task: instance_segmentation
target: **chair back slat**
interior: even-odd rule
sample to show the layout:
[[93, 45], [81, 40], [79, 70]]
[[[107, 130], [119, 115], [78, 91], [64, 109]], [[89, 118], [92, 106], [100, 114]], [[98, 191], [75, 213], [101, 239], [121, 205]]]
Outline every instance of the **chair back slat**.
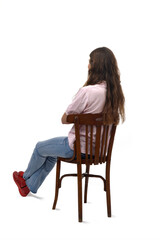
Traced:
[[106, 134], [105, 135], [106, 131], [106, 127], [104, 124], [102, 128], [103, 129], [102, 132], [101, 146], [100, 160], [100, 163], [102, 163], [104, 159], [104, 149]]
[[91, 133], [90, 134], [90, 163], [94, 162], [93, 161], [93, 125], [91, 125], [90, 128]]
[[100, 149], [100, 145], [101, 139], [100, 140], [101, 136], [101, 126], [96, 126], [96, 133], [95, 148], [95, 154], [94, 163], [95, 165], [99, 163], [99, 159], [100, 155], [99, 153]]
[[88, 140], [88, 125], [85, 125], [86, 129], [86, 151], [85, 152], [87, 153], [86, 156], [86, 164], [88, 165], [88, 143], [89, 145]]
[[76, 148], [77, 162], [81, 163], [81, 153], [80, 138], [80, 133], [79, 128], [80, 128], [79, 124], [79, 120], [78, 116], [75, 116], [75, 122], [74, 120], [75, 124], [75, 128], [76, 142]]
[[108, 136], [109, 126], [105, 126], [106, 131], [105, 134], [105, 140], [104, 147], [103, 158], [103, 162], [107, 161], [106, 160], [106, 155], [108, 140]]

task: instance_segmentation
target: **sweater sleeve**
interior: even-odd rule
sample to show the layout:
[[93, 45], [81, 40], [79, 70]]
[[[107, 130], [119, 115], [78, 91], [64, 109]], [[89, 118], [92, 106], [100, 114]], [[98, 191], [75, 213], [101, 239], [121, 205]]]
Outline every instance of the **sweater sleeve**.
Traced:
[[84, 87], [80, 88], [80, 89], [75, 96], [72, 102], [68, 107], [66, 110], [66, 113], [67, 115], [72, 114], [78, 114], [83, 113], [83, 112], [85, 109], [87, 105], [88, 100], [87, 99], [86, 90], [85, 92], [85, 87]]

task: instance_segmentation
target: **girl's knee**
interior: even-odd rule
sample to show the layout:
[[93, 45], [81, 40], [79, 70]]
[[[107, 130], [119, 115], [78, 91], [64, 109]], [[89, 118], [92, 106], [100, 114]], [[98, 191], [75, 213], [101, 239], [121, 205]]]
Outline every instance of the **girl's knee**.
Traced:
[[37, 142], [37, 144], [35, 146], [34, 152], [35, 150], [36, 154], [37, 152], [39, 156], [43, 156], [43, 153], [41, 151], [42, 146], [43, 146], [42, 142]]

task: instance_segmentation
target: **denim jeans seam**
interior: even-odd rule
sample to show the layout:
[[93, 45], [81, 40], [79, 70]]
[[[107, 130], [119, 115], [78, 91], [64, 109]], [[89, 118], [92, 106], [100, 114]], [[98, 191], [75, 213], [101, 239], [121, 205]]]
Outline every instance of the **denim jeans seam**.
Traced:
[[29, 187], [30, 191], [34, 193], [38, 192], [36, 191], [34, 191], [34, 189], [37, 183], [37, 180], [36, 182], [37, 179], [35, 179], [34, 183], [32, 179], [32, 183], [31, 186], [33, 187]]

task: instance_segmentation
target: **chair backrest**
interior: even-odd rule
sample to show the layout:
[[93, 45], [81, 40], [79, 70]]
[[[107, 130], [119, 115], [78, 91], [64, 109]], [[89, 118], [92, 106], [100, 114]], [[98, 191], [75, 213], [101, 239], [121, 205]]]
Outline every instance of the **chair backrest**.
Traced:
[[[116, 125], [112, 124], [113, 125], [108, 125], [104, 114], [100, 113], [101, 114], [78, 114], [68, 115], [67, 120], [68, 122], [73, 123], [74, 123], [75, 127], [76, 143], [76, 150], [77, 160], [81, 161], [81, 141], [85, 142], [85, 156], [86, 164], [96, 164], [103, 163], [107, 160], [108, 161], [110, 161], [113, 143], [116, 129]], [[83, 135], [81, 134], [83, 131]]]

